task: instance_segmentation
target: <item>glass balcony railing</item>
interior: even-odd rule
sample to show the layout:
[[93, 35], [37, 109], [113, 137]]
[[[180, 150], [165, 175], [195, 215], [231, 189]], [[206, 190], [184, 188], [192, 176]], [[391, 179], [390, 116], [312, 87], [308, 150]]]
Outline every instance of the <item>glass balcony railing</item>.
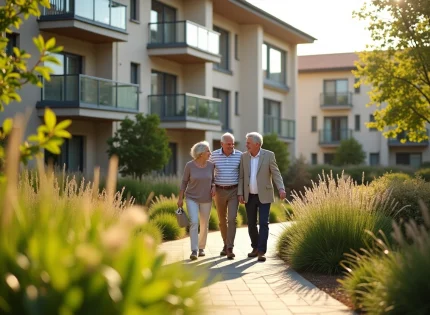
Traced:
[[101, 107], [108, 109], [130, 111], [138, 111], [139, 107], [139, 85], [124, 83], [83, 75], [51, 75], [51, 81], [44, 80], [42, 90], [41, 103], [53, 107], [84, 107], [88, 108]]
[[322, 144], [339, 144], [342, 140], [346, 140], [352, 138], [352, 129], [322, 129], [324, 130], [319, 130], [319, 143]]
[[321, 93], [321, 107], [328, 106], [347, 106], [352, 107], [352, 95], [351, 91], [346, 93]]
[[220, 123], [220, 108], [221, 100], [211, 98], [185, 93], [187, 94], [161, 95], [149, 95], [149, 99], [150, 113], [158, 115], [162, 121], [180, 121], [184, 120], [205, 121], [213, 123]]
[[[407, 132], [403, 132], [396, 137], [398, 138], [389, 138], [388, 141], [388, 145], [391, 146], [428, 146], [429, 144], [429, 139], [426, 139], [419, 142], [413, 142], [407, 139]], [[426, 135], [429, 136], [429, 129], [426, 129]]]
[[149, 44], [158, 47], [180, 45], [186, 45], [213, 54], [219, 54], [219, 38], [220, 34], [200, 25], [190, 21], [178, 21], [174, 22], [149, 23]]
[[124, 5], [111, 0], [50, 0], [50, 8], [43, 8], [41, 19], [49, 17], [49, 19], [57, 19], [73, 17], [79, 17], [92, 22], [125, 31], [127, 27], [127, 6]]
[[295, 139], [295, 121], [293, 120], [283, 119], [276, 117], [265, 115], [264, 118], [264, 133], [267, 134], [276, 133], [279, 137], [289, 139]]

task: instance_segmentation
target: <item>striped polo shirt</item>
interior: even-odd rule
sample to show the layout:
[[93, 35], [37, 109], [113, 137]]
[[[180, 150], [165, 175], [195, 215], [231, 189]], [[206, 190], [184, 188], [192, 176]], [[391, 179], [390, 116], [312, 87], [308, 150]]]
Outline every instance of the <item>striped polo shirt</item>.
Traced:
[[220, 186], [224, 186], [237, 185], [239, 181], [239, 168], [242, 152], [235, 149], [233, 151], [229, 156], [224, 155], [222, 148], [217, 150], [213, 151], [210, 159], [215, 165], [215, 184]]

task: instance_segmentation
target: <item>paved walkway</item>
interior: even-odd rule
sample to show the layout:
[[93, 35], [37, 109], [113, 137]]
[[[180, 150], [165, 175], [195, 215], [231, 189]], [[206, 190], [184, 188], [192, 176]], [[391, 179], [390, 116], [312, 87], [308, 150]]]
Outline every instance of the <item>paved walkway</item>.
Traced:
[[250, 250], [250, 243], [246, 227], [238, 229], [234, 249], [236, 257], [233, 261], [219, 255], [223, 243], [219, 232], [209, 233], [205, 257], [200, 257], [197, 261], [191, 262], [189, 258], [190, 252], [190, 245], [189, 238], [163, 243], [159, 249], [167, 253], [167, 263], [179, 261], [209, 270], [211, 282], [205, 287], [201, 291], [207, 306], [206, 314], [281, 314], [285, 315], [294, 314], [322, 314], [326, 315], [345, 314], [353, 314], [347, 307], [317, 288], [286, 265], [283, 261], [276, 257], [276, 241], [277, 237], [286, 224], [271, 224], [267, 257], [267, 261], [263, 263], [258, 262], [256, 258], [248, 258], [247, 254]]

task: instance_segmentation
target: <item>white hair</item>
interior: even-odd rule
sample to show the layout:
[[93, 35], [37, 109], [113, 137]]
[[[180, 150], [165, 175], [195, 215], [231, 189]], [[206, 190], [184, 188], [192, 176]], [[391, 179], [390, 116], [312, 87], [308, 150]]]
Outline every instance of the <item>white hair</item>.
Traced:
[[210, 149], [209, 143], [206, 141], [200, 141], [192, 146], [190, 153], [190, 154], [193, 159], [197, 159], [198, 158], [204, 153], [206, 149]]
[[235, 140], [235, 139], [233, 135], [233, 134], [226, 132], [228, 133], [224, 133], [221, 137], [221, 142], [225, 142], [226, 138], [231, 138], [234, 144]]
[[251, 132], [246, 134], [246, 139], [249, 138], [251, 138], [254, 143], [259, 143], [261, 147], [263, 144], [263, 137], [260, 133], [256, 132]]

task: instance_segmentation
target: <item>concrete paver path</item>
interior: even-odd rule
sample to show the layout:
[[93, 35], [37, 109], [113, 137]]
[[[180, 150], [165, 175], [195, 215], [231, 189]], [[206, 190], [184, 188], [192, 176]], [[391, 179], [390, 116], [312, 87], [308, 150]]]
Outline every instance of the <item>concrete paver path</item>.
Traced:
[[280, 224], [271, 224], [266, 263], [258, 262], [256, 258], [248, 258], [247, 253], [251, 250], [247, 228], [239, 228], [237, 232], [234, 251], [236, 255], [235, 260], [229, 260], [225, 257], [221, 257], [219, 253], [223, 245], [220, 232], [209, 233], [205, 257], [201, 257], [196, 261], [191, 262], [189, 256], [191, 252], [189, 238], [163, 243], [159, 249], [167, 254], [167, 264], [179, 261], [208, 270], [210, 277], [209, 284], [201, 290], [206, 306], [202, 313], [213, 314], [281, 314], [285, 315], [294, 314], [322, 314], [326, 315], [345, 314], [354, 314], [347, 307], [324, 292], [320, 290], [289, 267], [276, 256], [276, 238], [288, 222]]

